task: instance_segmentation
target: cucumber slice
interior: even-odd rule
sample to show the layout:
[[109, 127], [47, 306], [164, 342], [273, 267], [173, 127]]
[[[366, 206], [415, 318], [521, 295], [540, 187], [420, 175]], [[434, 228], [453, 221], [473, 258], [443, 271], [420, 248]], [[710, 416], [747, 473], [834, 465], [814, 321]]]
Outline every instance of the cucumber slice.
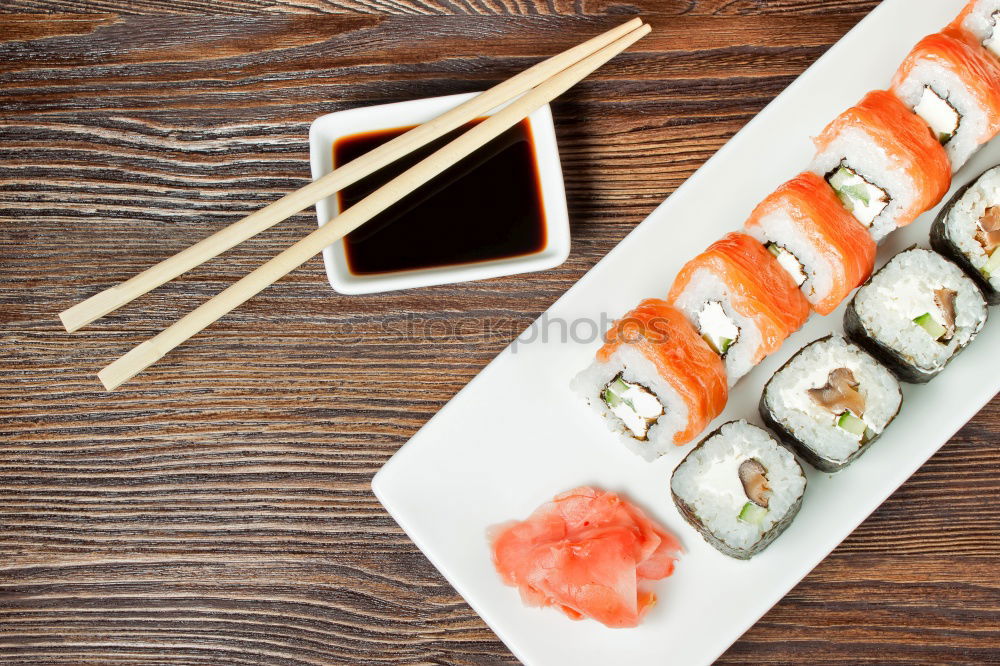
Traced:
[[855, 200], [841, 191], [842, 190], [835, 190], [838, 197], [842, 203], [849, 211], [853, 212], [855, 207]]
[[840, 192], [852, 199], [862, 202], [864, 206], [868, 206], [870, 203], [870, 199], [866, 188], [861, 185], [845, 185], [840, 188]]
[[852, 188], [848, 185], [848, 181], [852, 178], [853, 174], [844, 167], [841, 167], [831, 175], [828, 181], [830, 185], [835, 191], [838, 197], [841, 201], [849, 210], [853, 211], [855, 207], [855, 199], [846, 191]]
[[742, 508], [738, 516], [738, 519], [751, 524], [760, 525], [768, 513], [768, 509], [763, 508], [752, 502], [747, 502]]
[[768, 243], [766, 247], [771, 254], [776, 257], [780, 256], [781, 252], [781, 248], [777, 244], [773, 243]]
[[721, 338], [719, 342], [720, 352], [723, 355], [727, 353], [733, 342], [733, 340], [728, 338]]
[[993, 252], [986, 263], [981, 269], [981, 273], [987, 278], [991, 277], [995, 274], [1000, 273], [1000, 248], [996, 248]]
[[829, 183], [834, 189], [839, 190], [843, 187], [852, 176], [851, 172], [842, 166], [830, 176]]
[[832, 174], [828, 181], [846, 207], [853, 211], [855, 207], [856, 202], [860, 202], [865, 207], [869, 206], [871, 202], [871, 198], [868, 190], [863, 183], [850, 184], [850, 180], [858, 178], [858, 176], [842, 166], [837, 171]]
[[609, 389], [620, 395], [624, 394], [629, 388], [620, 375], [613, 380], [613, 382], [609, 385]]
[[620, 397], [608, 388], [607, 388], [602, 392], [601, 396], [603, 400], [610, 408], [614, 408], [623, 403]]
[[846, 431], [854, 435], [863, 437], [867, 429], [865, 422], [853, 414], [849, 411], [845, 411], [837, 420], [837, 426]]
[[609, 407], [614, 408], [623, 404], [630, 408], [633, 412], [637, 412], [635, 405], [631, 399], [624, 397], [630, 387], [619, 374], [608, 386], [602, 394], [602, 398]]
[[622, 404], [621, 394], [627, 389], [620, 375], [609, 383], [607, 387], [602, 391], [601, 396], [605, 403], [611, 408], [615, 408]]
[[725, 355], [733, 343], [732, 339], [723, 337], [717, 341], [707, 334], [703, 334], [702, 337], [710, 347], [714, 351], [721, 356]]
[[938, 340], [946, 334], [946, 328], [934, 320], [930, 313], [926, 313], [915, 318], [914, 323], [924, 329], [933, 339]]

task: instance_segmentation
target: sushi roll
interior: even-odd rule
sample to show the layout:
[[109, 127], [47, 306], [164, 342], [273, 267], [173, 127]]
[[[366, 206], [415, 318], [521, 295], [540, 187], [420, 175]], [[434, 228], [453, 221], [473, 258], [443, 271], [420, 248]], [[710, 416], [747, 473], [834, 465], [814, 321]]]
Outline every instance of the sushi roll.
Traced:
[[990, 304], [1000, 304], [1000, 208], [1000, 166], [991, 169], [958, 191], [952, 199], [943, 209], [932, 226], [930, 239], [933, 249], [953, 260], [969, 274], [979, 285]]
[[837, 472], [858, 457], [877, 439], [898, 413], [903, 397], [898, 381], [888, 370], [862, 349], [839, 336], [827, 336], [804, 347], [776, 372], [766, 385], [759, 404], [759, 411], [766, 425], [814, 467], [827, 472]]
[[804, 472], [792, 453], [773, 439], [766, 431], [741, 420], [726, 423], [703, 440], [686, 456], [674, 471], [670, 483], [673, 500], [682, 516], [714, 547], [724, 554], [737, 559], [748, 559], [768, 546], [790, 525], [800, 507], [806, 484]]
[[674, 447], [694, 440], [725, 407], [728, 391], [723, 363], [701, 338], [681, 312], [659, 299], [646, 299], [613, 325], [593, 364], [574, 378], [572, 386], [604, 419], [609, 427], [626, 447], [651, 462]]
[[785, 338], [802, 326], [810, 312], [809, 304], [791, 277], [772, 254], [750, 235], [731, 232], [684, 266], [673, 283], [667, 300], [683, 312], [698, 332], [724, 361], [730, 385], [734, 384], [766, 356], [779, 348]]
[[947, 30], [926, 37], [917, 44], [895, 74], [891, 89], [910, 109], [924, 120], [943, 145], [950, 160], [953, 172], [958, 170], [980, 146], [992, 139], [1000, 130], [1000, 63], [962, 33]]
[[845, 313], [845, 331], [850, 339], [868, 351], [889, 368], [902, 380], [913, 383], [925, 383], [938, 374], [979, 332], [987, 319], [986, 303], [977, 285], [954, 264], [933, 251], [914, 247], [898, 253], [857, 292]]
[[1000, 33], [997, 29], [998, 21], [1000, 17], [1000, 0], [971, 0], [949, 27], [964, 31], [991, 53], [995, 56], [1000, 57]]
[[922, 213], [938, 203], [950, 187], [951, 165], [944, 149], [923, 120], [914, 114], [890, 91], [873, 91], [827, 126], [815, 141], [817, 152], [810, 170], [826, 179], [837, 193], [844, 205], [878, 242], [896, 228], [906, 226]]
[[807, 171], [784, 184], [757, 206], [744, 226], [744, 230], [767, 248], [790, 275], [816, 312], [825, 315], [833, 311], [852, 291], [869, 277], [874, 267], [876, 244], [864, 228], [843, 206], [831, 187], [822, 177]]

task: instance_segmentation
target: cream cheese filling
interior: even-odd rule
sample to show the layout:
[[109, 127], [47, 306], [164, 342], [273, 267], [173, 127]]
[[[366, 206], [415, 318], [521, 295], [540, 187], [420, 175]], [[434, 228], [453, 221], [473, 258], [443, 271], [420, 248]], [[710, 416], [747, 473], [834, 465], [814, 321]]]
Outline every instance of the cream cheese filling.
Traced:
[[728, 350], [737, 340], [740, 332], [739, 328], [727, 314], [719, 301], [708, 301], [698, 313], [698, 324], [699, 330], [706, 342], [720, 355], [725, 355]]
[[868, 228], [889, 204], [889, 197], [885, 190], [878, 187], [861, 176], [843, 162], [827, 179], [845, 205], [859, 222]]
[[957, 131], [961, 117], [957, 111], [949, 102], [939, 95], [929, 86], [925, 86], [920, 100], [914, 108], [914, 112], [926, 121], [941, 143], [945, 143], [952, 138]]
[[626, 381], [619, 373], [604, 389], [601, 396], [613, 414], [625, 425], [635, 438], [644, 440], [651, 426], [665, 411], [663, 406], [657, 397], [648, 389], [638, 384]]

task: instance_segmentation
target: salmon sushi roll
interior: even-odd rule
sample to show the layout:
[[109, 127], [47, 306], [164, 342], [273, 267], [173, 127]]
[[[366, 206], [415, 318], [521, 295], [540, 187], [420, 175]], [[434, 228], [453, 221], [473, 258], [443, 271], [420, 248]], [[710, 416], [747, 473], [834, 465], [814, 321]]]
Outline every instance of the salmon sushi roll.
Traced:
[[976, 150], [1000, 132], [1000, 64], [983, 49], [959, 32], [946, 30], [926, 37], [917, 44], [895, 74], [891, 89], [904, 103], [926, 122], [944, 146], [950, 160], [953, 172], [961, 168]]
[[765, 357], [779, 348], [784, 340], [803, 325], [810, 313], [810, 306], [795, 282], [774, 256], [752, 237], [742, 233], [730, 233], [686, 264], [675, 279], [668, 296], [668, 301], [683, 312], [698, 332], [724, 361], [729, 384], [734, 384]]
[[696, 438], [724, 408], [728, 397], [725, 369], [721, 360], [701, 338], [681, 312], [660, 299], [646, 299], [616, 322], [606, 335], [606, 342], [597, 353], [596, 360], [573, 380], [572, 387], [598, 412], [627, 448], [650, 461]]
[[822, 177], [807, 171], [784, 184], [757, 206], [744, 226], [744, 230], [767, 248], [796, 283], [814, 310], [823, 315], [829, 314], [857, 287], [869, 277], [874, 267], [877, 246], [867, 231], [844, 207], [834, 191]]
[[996, 57], [1000, 57], [1000, 31], [996, 30], [1000, 17], [1000, 0], [971, 0], [948, 28], [962, 30]]
[[896, 228], [908, 225], [922, 213], [938, 203], [950, 187], [951, 166], [945, 150], [923, 120], [908, 109], [899, 98], [889, 91], [874, 91], [865, 96], [858, 104], [839, 115], [815, 140], [817, 152], [810, 170], [824, 177], [837, 193], [845, 206], [878, 242]]

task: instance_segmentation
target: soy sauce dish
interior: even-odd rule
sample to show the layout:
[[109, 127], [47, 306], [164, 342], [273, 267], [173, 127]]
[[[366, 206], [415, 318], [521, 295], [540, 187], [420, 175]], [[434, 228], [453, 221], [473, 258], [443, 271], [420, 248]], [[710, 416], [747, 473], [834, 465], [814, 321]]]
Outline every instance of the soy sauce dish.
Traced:
[[[552, 268], [564, 262], [570, 251], [570, 237], [565, 192], [550, 108], [547, 104], [500, 136], [322, 252], [331, 287], [341, 294], [363, 294], [497, 277]], [[315, 180], [413, 127], [426, 122], [475, 96], [471, 93], [351, 109], [320, 116], [310, 127], [311, 174]], [[465, 131], [480, 118], [316, 204], [318, 223], [322, 225]]]

